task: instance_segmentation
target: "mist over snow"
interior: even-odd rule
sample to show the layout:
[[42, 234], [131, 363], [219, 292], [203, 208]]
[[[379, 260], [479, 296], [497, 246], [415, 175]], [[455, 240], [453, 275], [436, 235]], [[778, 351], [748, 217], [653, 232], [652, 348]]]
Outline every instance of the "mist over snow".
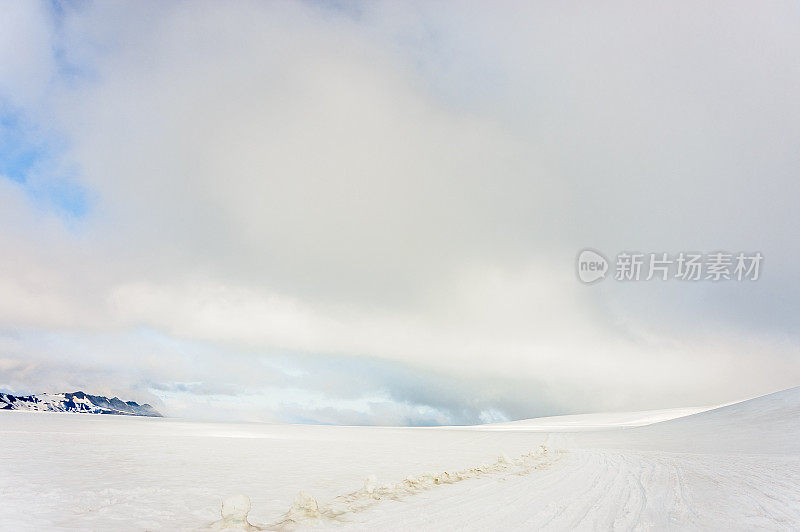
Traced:
[[[648, 2], [471, 5], [421, 2], [0, 3], [0, 391], [21, 394], [79, 390], [149, 403], [167, 416], [337, 424], [466, 424], [568, 413], [710, 405], [787, 388], [800, 382], [798, 312], [800, 121], [800, 11], [794, 2], [698, 2], [685, 6]], [[606, 252], [759, 251], [765, 256], [761, 278], [752, 283], [603, 283], [586, 287], [575, 279], [574, 258], [586, 246]]]

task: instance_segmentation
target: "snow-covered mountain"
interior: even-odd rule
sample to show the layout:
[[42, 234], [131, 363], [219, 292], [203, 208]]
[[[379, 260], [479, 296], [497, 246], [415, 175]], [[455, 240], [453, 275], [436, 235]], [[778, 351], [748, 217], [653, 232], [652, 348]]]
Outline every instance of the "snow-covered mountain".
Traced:
[[139, 404], [133, 401], [123, 401], [116, 397], [110, 398], [86, 394], [80, 390], [74, 393], [44, 394], [22, 396], [0, 393], [0, 410], [46, 411], [125, 415], [156, 417], [163, 416], [149, 404]]

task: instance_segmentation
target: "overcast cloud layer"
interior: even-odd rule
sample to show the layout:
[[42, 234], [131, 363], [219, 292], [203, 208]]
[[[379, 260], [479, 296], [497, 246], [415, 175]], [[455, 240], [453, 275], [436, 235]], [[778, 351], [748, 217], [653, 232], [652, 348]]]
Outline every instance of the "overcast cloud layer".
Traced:
[[[1, 2], [0, 38], [0, 389], [18, 393], [83, 390], [149, 401], [173, 416], [301, 422], [403, 424], [474, 423], [570, 412], [664, 407], [723, 402], [800, 384], [798, 200], [800, 196], [800, 10], [795, 3], [531, 3], [491, 5], [419, 2], [65, 3]], [[575, 279], [574, 256], [587, 245], [605, 252], [761, 251], [765, 258], [761, 278], [753, 283], [606, 282], [586, 287]]]

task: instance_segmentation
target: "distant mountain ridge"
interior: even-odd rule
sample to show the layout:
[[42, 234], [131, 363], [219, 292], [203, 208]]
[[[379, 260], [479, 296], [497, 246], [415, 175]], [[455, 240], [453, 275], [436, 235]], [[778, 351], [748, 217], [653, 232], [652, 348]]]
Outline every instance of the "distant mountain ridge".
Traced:
[[116, 397], [110, 399], [106, 397], [87, 394], [81, 391], [72, 393], [44, 394], [22, 396], [0, 393], [0, 410], [40, 411], [124, 415], [155, 417], [164, 417], [149, 404], [139, 404], [133, 401], [123, 401]]

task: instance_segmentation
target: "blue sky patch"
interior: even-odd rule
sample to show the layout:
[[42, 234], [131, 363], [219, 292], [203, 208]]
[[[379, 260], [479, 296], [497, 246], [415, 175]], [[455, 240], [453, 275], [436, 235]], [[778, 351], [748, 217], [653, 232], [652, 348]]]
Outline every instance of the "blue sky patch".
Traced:
[[85, 217], [89, 210], [89, 201], [87, 191], [77, 180], [77, 171], [65, 167], [62, 160], [63, 143], [25, 119], [20, 113], [6, 110], [0, 103], [0, 178], [10, 180], [20, 185], [37, 207], [54, 212], [60, 216], [72, 219]]

